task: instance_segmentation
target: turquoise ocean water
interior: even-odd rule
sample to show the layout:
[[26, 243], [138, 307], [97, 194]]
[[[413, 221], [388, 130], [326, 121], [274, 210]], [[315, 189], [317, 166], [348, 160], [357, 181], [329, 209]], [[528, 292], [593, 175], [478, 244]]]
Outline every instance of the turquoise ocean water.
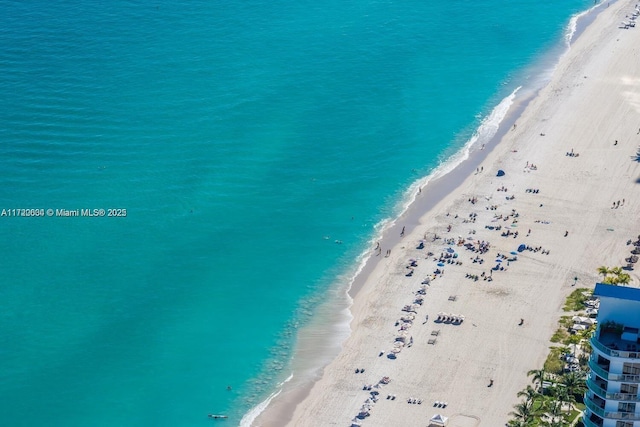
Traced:
[[228, 413], [228, 425], [237, 425], [244, 413], [266, 398], [287, 372], [297, 325], [308, 322], [314, 308], [374, 237], [376, 223], [393, 216], [408, 186], [437, 167], [464, 144], [492, 108], [519, 85], [526, 85], [549, 53], [561, 46], [570, 16], [593, 5], [590, 1], [539, 2], [354, 0], [350, 1], [136, 1], [0, 0], [0, 161], [2, 166], [0, 209], [126, 209], [126, 217], [0, 217], [0, 274], [0, 424], [8, 426], [195, 426], [208, 424], [206, 413]]

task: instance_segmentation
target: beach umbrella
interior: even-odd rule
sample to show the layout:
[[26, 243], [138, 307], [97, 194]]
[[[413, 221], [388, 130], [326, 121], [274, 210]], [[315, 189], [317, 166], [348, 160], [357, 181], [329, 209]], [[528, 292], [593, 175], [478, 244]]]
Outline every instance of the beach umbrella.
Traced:
[[449, 253], [453, 253], [455, 252], [452, 248], [448, 247], [450, 248], [447, 248], [447, 252]]
[[444, 267], [444, 264], [442, 263], [438, 263], [437, 266], [442, 267]]
[[497, 172], [497, 176], [500, 177], [505, 175], [505, 172], [502, 170], [498, 170]]
[[510, 252], [511, 255], [515, 255], [519, 254], [515, 251]]
[[526, 249], [526, 245], [525, 244], [521, 244], [517, 249], [518, 252], [522, 252]]
[[501, 263], [502, 261], [502, 259], [496, 259], [496, 262]]

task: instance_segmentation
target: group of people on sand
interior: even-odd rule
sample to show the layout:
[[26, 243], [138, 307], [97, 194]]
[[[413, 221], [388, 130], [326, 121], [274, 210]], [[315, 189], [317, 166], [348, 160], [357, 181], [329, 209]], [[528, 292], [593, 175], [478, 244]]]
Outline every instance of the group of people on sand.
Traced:
[[[381, 255], [382, 249], [379, 242], [377, 242], [376, 247], [373, 249], [377, 251], [376, 256], [377, 256]], [[387, 249], [386, 252], [385, 257], [389, 257], [391, 253], [391, 249]]]
[[[458, 252], [450, 250], [455, 246], [464, 247], [475, 254], [471, 256], [472, 263], [478, 265], [484, 263], [483, 256], [493, 249], [489, 241], [467, 237], [449, 238], [443, 239], [437, 234], [436, 230], [432, 230], [434, 239], [427, 239], [427, 235], [432, 233], [424, 233], [424, 238], [415, 246], [416, 250], [430, 249], [425, 246], [430, 241], [438, 245], [449, 245], [448, 250], [441, 252], [439, 258], [429, 251], [426, 258], [438, 263], [438, 268], [423, 282], [420, 291], [413, 292], [415, 297], [412, 303], [405, 305], [402, 310], [404, 313], [400, 319], [396, 321], [395, 326], [401, 340], [394, 342], [394, 347], [390, 352], [380, 351], [379, 356], [385, 355], [390, 359], [396, 359], [403, 348], [405, 349], [413, 343], [413, 336], [409, 342], [408, 332], [413, 325], [414, 318], [425, 300], [426, 291], [435, 279], [444, 275], [444, 263], [458, 265], [463, 264]], [[517, 256], [505, 255], [498, 253], [497, 257], [501, 260], [494, 267], [484, 271], [473, 271], [466, 272], [465, 277], [474, 281], [493, 281], [493, 272], [507, 271], [510, 261], [517, 261]], [[478, 212], [471, 212], [468, 216], [446, 213], [447, 223], [440, 231], [453, 232], [456, 226], [462, 223], [475, 223], [478, 217]], [[520, 218], [518, 213], [514, 208], [507, 213], [495, 213], [490, 221], [515, 225]], [[505, 237], [519, 238], [519, 231], [504, 230], [503, 225], [486, 225], [486, 229], [505, 231], [501, 234]], [[412, 277], [418, 270], [418, 260], [412, 258], [406, 265], [405, 276]], [[532, 247], [526, 246], [521, 249], [549, 255], [549, 251], [539, 247]], [[499, 211], [507, 205], [501, 204], [487, 205], [487, 210]], [[364, 405], [373, 405], [377, 400], [377, 396], [371, 396]], [[526, 169], [531, 170], [537, 170], [536, 164], [527, 162]], [[510, 191], [505, 184], [496, 189], [501, 193]], [[382, 249], [379, 241], [375, 247], [377, 255], [381, 255]], [[471, 197], [467, 200], [474, 206], [478, 201], [478, 197]], [[528, 188], [525, 192], [537, 194], [540, 189]], [[402, 226], [399, 233], [401, 238], [405, 237], [406, 227]], [[409, 398], [407, 402], [421, 404], [422, 400]], [[613, 204], [613, 208], [624, 204], [624, 199]], [[364, 373], [366, 369], [358, 368], [355, 373]], [[388, 395], [387, 400], [394, 400], [396, 395]], [[390, 257], [391, 249], [386, 249], [386, 257]], [[493, 386], [493, 379], [490, 379], [488, 387]], [[371, 391], [371, 386], [365, 386], [364, 390]], [[519, 327], [524, 324], [524, 319], [520, 319]], [[540, 224], [547, 221], [535, 221]], [[526, 236], [531, 234], [530, 228]], [[477, 172], [483, 171], [478, 167]], [[567, 230], [564, 236], [568, 236]]]

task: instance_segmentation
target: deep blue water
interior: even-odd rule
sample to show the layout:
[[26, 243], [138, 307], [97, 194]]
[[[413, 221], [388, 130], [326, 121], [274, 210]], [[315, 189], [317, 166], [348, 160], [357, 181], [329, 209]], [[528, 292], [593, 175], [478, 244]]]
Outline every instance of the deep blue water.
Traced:
[[0, 161], [2, 166], [0, 209], [127, 209], [127, 217], [0, 217], [2, 284], [0, 288], [0, 424], [10, 426], [205, 426], [207, 412], [228, 413], [230, 426], [271, 391], [290, 357], [297, 323], [306, 321], [326, 290], [365, 247], [379, 221], [391, 216], [409, 183], [427, 174], [465, 143], [486, 113], [523, 81], [529, 67], [560, 43], [571, 15], [592, 5], [588, 0], [570, 0], [554, 4], [530, 0], [508, 3], [485, 0], [465, 1], [243, 1], [18, 1], [0, 0]]

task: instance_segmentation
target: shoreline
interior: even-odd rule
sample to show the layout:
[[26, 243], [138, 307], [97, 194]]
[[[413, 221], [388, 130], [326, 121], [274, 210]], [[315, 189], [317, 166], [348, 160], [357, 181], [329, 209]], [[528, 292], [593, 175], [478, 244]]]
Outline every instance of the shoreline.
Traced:
[[[398, 221], [406, 216], [415, 222], [423, 215], [444, 199], [448, 193], [458, 187], [487, 156], [497, 145], [531, 100], [535, 98], [538, 89], [523, 99], [509, 105], [509, 109], [500, 122], [496, 133], [487, 140], [484, 149], [479, 149], [473, 145], [466, 144], [451, 157], [462, 156], [465, 150], [470, 150], [468, 157], [456, 163], [447, 171], [434, 171], [429, 175], [416, 181], [410, 185], [405, 196], [413, 198], [405, 206], [403, 211], [393, 218], [388, 218], [375, 227], [381, 229], [376, 233], [379, 241], [394, 247], [402, 240], [389, 233], [399, 227]], [[309, 371], [315, 371], [304, 378], [300, 385], [291, 380], [295, 378], [293, 373], [284, 381], [260, 404], [247, 413], [240, 424], [242, 427], [254, 425], [253, 421], [257, 420], [272, 425], [270, 421], [262, 421], [268, 411], [269, 418], [277, 419], [276, 424], [289, 421], [296, 405], [307, 397], [313, 386], [320, 377], [326, 364], [336, 356], [338, 349], [326, 363], [320, 366], [311, 366]], [[354, 300], [379, 261], [370, 248], [358, 255], [359, 264], [351, 276], [347, 289], [341, 289], [348, 300], [342, 310], [351, 311]], [[296, 346], [296, 357], [300, 347], [306, 347], [301, 341], [312, 341], [323, 333], [316, 331], [304, 331], [307, 329], [326, 328], [326, 324], [321, 321], [317, 324], [313, 323], [304, 327], [299, 331]], [[431, 196], [428, 200], [416, 198], [417, 194], [410, 194], [413, 187], [417, 187], [421, 181], [428, 181], [420, 186]], [[333, 340], [330, 347], [342, 347], [342, 339], [336, 344]], [[330, 302], [344, 305], [344, 301], [338, 301], [335, 295]], [[252, 411], [259, 409], [263, 404], [267, 404], [257, 414]], [[348, 318], [349, 335], [352, 316], [347, 316]], [[329, 304], [324, 304], [319, 310], [327, 310]], [[519, 86], [511, 95], [506, 97], [503, 102], [521, 88]], [[283, 410], [279, 410], [278, 406], [286, 406]], [[408, 229], [407, 235], [411, 233], [412, 229]], [[447, 166], [445, 161], [440, 167]], [[277, 416], [269, 415], [273, 411]], [[333, 328], [341, 326], [333, 324]], [[504, 128], [505, 123], [510, 126]], [[510, 110], [515, 105], [514, 111]]]
[[[412, 238], [409, 248], [414, 242], [417, 228], [424, 226], [422, 219], [451, 197], [451, 192], [457, 192], [464, 182], [474, 177], [473, 171], [489, 158], [497, 155], [494, 151], [499, 151], [512, 128], [513, 124], [518, 121], [533, 101], [537, 100], [541, 91], [550, 83], [546, 80], [543, 85], [535, 90], [527, 97], [512, 104], [507, 113], [499, 123], [497, 133], [488, 140], [483, 151], [470, 145], [469, 157], [456, 164], [453, 169], [437, 177], [430, 179], [424, 187], [421, 197], [414, 197], [401, 215], [389, 221], [381, 232], [381, 241], [385, 247], [393, 247], [394, 256], [396, 251], [408, 251], [407, 246], [400, 243]], [[298, 386], [293, 389], [288, 389], [288, 384], [278, 391], [280, 395], [269, 406], [266, 411], [258, 415], [257, 419], [263, 426], [274, 425], [286, 420], [291, 420], [291, 416], [284, 415], [285, 411], [292, 415], [298, 404], [307, 398], [323, 376], [323, 372], [327, 366], [323, 366], [316, 374], [316, 379], [302, 387]], [[361, 294], [366, 283], [384, 256], [377, 260], [371, 250], [368, 256], [365, 252], [362, 268], [354, 278], [348, 290], [348, 297], [354, 299], [353, 305], [347, 307], [353, 314], [352, 322], [356, 321], [360, 308], [355, 306], [364, 304], [357, 300], [365, 298]], [[583, 14], [590, 20], [585, 26], [592, 23], [605, 8], [595, 6], [577, 15], [579, 19]], [[582, 22], [578, 21], [578, 26], [574, 33], [573, 42], [586, 30], [580, 27]], [[557, 60], [553, 74], [557, 72], [558, 64], [568, 52], [564, 51]], [[401, 227], [406, 227], [404, 240], [398, 236]], [[278, 423], [272, 424], [270, 420], [278, 419]], [[456, 155], [465, 149], [466, 145], [459, 151]], [[592, 10], [597, 12], [589, 16]], [[514, 393], [512, 400], [516, 399]]]

